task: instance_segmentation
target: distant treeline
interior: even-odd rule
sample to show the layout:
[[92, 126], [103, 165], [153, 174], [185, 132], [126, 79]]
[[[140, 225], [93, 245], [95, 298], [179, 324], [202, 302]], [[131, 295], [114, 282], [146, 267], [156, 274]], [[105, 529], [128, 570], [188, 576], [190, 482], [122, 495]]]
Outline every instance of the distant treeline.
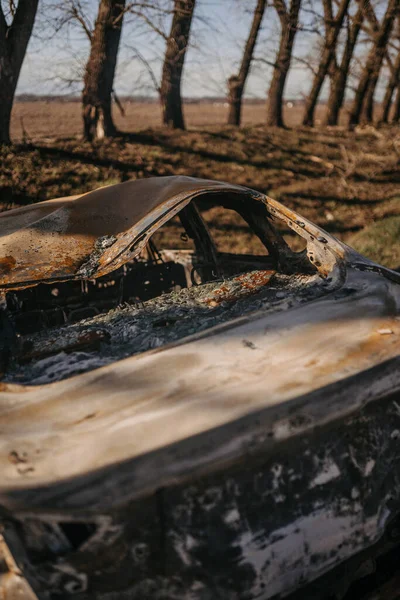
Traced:
[[[81, 103], [83, 98], [79, 95], [50, 95], [28, 94], [18, 94], [15, 98], [15, 102], [36, 102]], [[182, 97], [183, 104], [197, 104], [201, 105], [218, 104], [227, 104], [227, 97], [212, 97], [208, 96], [200, 98]], [[123, 102], [142, 104], [159, 104], [160, 100], [154, 96], [140, 96], [120, 95], [119, 100]], [[265, 104], [265, 99], [261, 98], [244, 98], [243, 103], [247, 105], [255, 105], [259, 106]], [[304, 105], [304, 99], [291, 99], [287, 98], [284, 102], [293, 106], [297, 106]], [[325, 102], [321, 101], [322, 105]]]

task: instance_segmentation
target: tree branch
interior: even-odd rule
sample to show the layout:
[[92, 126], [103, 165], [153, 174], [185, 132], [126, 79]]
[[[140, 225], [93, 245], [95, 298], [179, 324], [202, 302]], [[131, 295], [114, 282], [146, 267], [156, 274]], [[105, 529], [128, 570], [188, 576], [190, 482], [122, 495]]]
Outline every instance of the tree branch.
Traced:
[[160, 87], [159, 83], [149, 62], [136, 48], [132, 47], [130, 48], [134, 51], [134, 56], [143, 64], [147, 71], [151, 79], [155, 89], [159, 94], [160, 92]]
[[275, 68], [277, 67], [277, 63], [274, 61], [275, 62], [269, 61], [269, 60], [262, 57], [254, 57], [253, 60], [253, 62], [258, 62], [266, 65]]
[[16, 8], [14, 0], [9, 0], [9, 7], [10, 13], [12, 17], [13, 18], [14, 18], [16, 10]]
[[294, 56], [293, 58], [294, 62], [300, 63], [300, 64], [305, 66], [312, 72], [314, 76], [317, 74], [317, 69], [314, 67], [312, 65], [306, 58], [298, 57], [299, 56]]
[[[73, 3], [72, 7], [71, 8], [71, 17], [78, 21], [81, 25], [83, 29], [89, 40], [90, 42], [92, 39], [92, 31], [82, 10], [79, 12], [77, 5]], [[80, 9], [80, 4], [79, 7]]]
[[168, 35], [167, 35], [159, 28], [155, 25], [149, 17], [142, 12], [141, 11], [137, 11], [131, 8], [129, 11], [130, 13], [135, 15], [143, 19], [146, 24], [155, 32], [159, 35], [166, 41], [168, 40]]
[[324, 17], [326, 32], [328, 28], [332, 26], [334, 20], [332, 6], [331, 0], [323, 0]]

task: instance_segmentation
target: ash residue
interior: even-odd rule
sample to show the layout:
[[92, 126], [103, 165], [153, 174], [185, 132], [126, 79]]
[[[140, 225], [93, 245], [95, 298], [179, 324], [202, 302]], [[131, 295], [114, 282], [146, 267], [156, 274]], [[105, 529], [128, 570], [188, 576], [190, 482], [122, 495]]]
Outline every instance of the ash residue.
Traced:
[[77, 273], [84, 278], [90, 278], [94, 274], [98, 267], [99, 260], [106, 249], [113, 245], [118, 239], [113, 235], [99, 237], [94, 244], [94, 249], [86, 262], [82, 264]]
[[[159, 347], [260, 309], [266, 312], [282, 311], [329, 292], [329, 285], [317, 276], [288, 276], [277, 274], [256, 293], [242, 297], [237, 292], [237, 278], [208, 283], [159, 296], [142, 304], [121, 306], [104, 314], [72, 324], [28, 336], [31, 345], [39, 349], [46, 348], [47, 355], [23, 365], [14, 362], [4, 381], [19, 383], [41, 384], [66, 378], [72, 375], [97, 368], [118, 360]], [[87, 351], [69, 351], [78, 337], [86, 336], [91, 329], [104, 332], [107, 341], [101, 343], [100, 348]], [[48, 349], [56, 335], [65, 341], [65, 352], [57, 347], [58, 353], [48, 357]], [[227, 301], [219, 292], [221, 288], [226, 292]], [[215, 296], [220, 301], [214, 302]]]

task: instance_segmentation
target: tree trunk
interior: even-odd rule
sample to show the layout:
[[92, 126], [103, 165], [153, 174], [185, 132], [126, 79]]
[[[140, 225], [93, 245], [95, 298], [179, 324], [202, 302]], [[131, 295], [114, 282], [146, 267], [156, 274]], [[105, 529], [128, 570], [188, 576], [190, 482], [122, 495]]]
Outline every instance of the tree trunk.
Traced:
[[392, 72], [386, 89], [385, 94], [382, 105], [382, 115], [380, 121], [382, 123], [388, 123], [390, 110], [393, 96], [396, 86], [398, 86], [400, 82], [400, 50], [395, 63], [393, 72]]
[[350, 0], [341, 0], [337, 14], [326, 36], [326, 40], [317, 72], [315, 76], [311, 90], [306, 101], [305, 112], [303, 120], [303, 125], [308, 126], [313, 126], [314, 122], [314, 114], [320, 92], [335, 52], [337, 40], [345, 17], [346, 16]]
[[11, 115], [16, 85], [16, 78], [12, 72], [7, 73], [7, 69], [4, 69], [4, 63], [0, 67], [0, 145], [10, 143], [10, 125]]
[[360, 123], [364, 125], [373, 123], [374, 109], [374, 96], [378, 77], [370, 77], [364, 99], [363, 106], [360, 116]]
[[[379, 77], [379, 73], [382, 66], [383, 59], [386, 55], [387, 60], [390, 61], [390, 57], [386, 46], [384, 50], [382, 61], [378, 55], [376, 64], [370, 77], [368, 82], [367, 89], [365, 93], [360, 115], [360, 123], [364, 124], [373, 123], [374, 103], [374, 96]], [[378, 36], [380, 25], [373, 8], [369, 2], [364, 9], [366, 9], [367, 17], [372, 29], [373, 35]]]
[[349, 23], [345, 47], [343, 53], [341, 62], [332, 79], [325, 120], [325, 125], [336, 126], [338, 122], [340, 111], [343, 104], [349, 71], [350, 65], [358, 37], [364, 17], [364, 3], [361, 3], [351, 25]]
[[360, 121], [361, 114], [365, 103], [371, 101], [370, 97], [365, 97], [371, 80], [372, 95], [375, 88], [373, 81], [378, 79], [381, 66], [386, 52], [386, 48], [398, 9], [400, 5], [400, 0], [389, 0], [387, 8], [380, 27], [375, 36], [375, 42], [370, 50], [367, 60], [359, 81], [351, 109], [349, 120], [349, 128], [354, 128]]
[[38, 0], [19, 0], [11, 25], [7, 24], [2, 8], [0, 3], [0, 144], [6, 144], [10, 142], [10, 121], [15, 92], [20, 72], [25, 55], [27, 46], [31, 35], [38, 4]]
[[174, 13], [170, 33], [168, 39], [162, 73], [162, 78], [160, 90], [160, 94], [163, 112], [163, 124], [174, 129], [185, 129], [185, 126], [182, 107], [181, 88], [181, 84], [182, 74], [186, 52], [188, 47], [191, 23], [193, 16], [195, 5], [195, 0], [175, 0], [174, 7]]
[[298, 17], [300, 8], [301, 0], [291, 0], [289, 12], [286, 11], [284, 3], [280, 0], [274, 0], [274, 5], [280, 19], [281, 25], [281, 32], [280, 43], [276, 59], [272, 78], [268, 94], [267, 125], [271, 126], [284, 127], [283, 112], [283, 100], [285, 85], [290, 66], [294, 41], [298, 25]]
[[391, 121], [393, 124], [400, 123], [400, 83], [397, 89], [397, 94], [396, 99], [394, 105], [394, 109], [392, 117], [392, 121]]
[[90, 55], [86, 67], [84, 79], [84, 88], [82, 97], [83, 111], [84, 138], [90, 141], [99, 140], [116, 135], [117, 131], [113, 121], [111, 107], [113, 86], [120, 38], [126, 0], [101, 0], [97, 18], [91, 40], [91, 46]]
[[240, 126], [241, 122], [242, 98], [244, 86], [240, 80], [238, 75], [232, 75], [228, 81], [228, 105], [229, 103], [228, 122], [227, 120], [228, 125]]
[[242, 60], [238, 75], [231, 76], [228, 81], [228, 100], [229, 104], [228, 125], [240, 126], [241, 121], [242, 97], [247, 77], [249, 73], [255, 46], [265, 10], [266, 4], [266, 0], [257, 0], [257, 2], [249, 35], [246, 43]]
[[[385, 93], [382, 105], [382, 113], [380, 123], [388, 123], [389, 119], [389, 115], [392, 102], [393, 95], [396, 87], [400, 85], [400, 48], [397, 55], [396, 60], [393, 66]], [[398, 32], [397, 37], [400, 42], [400, 15], [397, 21], [397, 26]]]
[[360, 123], [365, 125], [366, 124], [372, 124], [374, 119], [374, 96], [378, 81], [380, 72], [382, 66], [383, 60], [383, 55], [381, 61], [377, 56], [377, 62], [369, 79], [364, 99], [360, 116]]

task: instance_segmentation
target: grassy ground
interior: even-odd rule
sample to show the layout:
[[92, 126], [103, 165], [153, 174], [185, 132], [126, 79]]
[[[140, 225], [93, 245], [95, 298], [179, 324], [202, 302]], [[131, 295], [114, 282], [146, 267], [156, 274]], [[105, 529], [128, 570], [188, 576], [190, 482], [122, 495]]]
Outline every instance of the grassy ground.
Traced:
[[[30, 144], [18, 145], [0, 150], [0, 209], [5, 209], [49, 198], [89, 191], [97, 187], [135, 178], [178, 174], [230, 181], [260, 190], [283, 202], [347, 242], [354, 240], [362, 251], [393, 267], [400, 266], [397, 250], [398, 227], [388, 226], [384, 235], [379, 228], [370, 229], [367, 237], [378, 236], [373, 251], [358, 233], [384, 218], [400, 217], [400, 132], [394, 129], [369, 129], [351, 133], [340, 129], [304, 129], [300, 127], [288, 130], [268, 129], [261, 125], [248, 125], [238, 130], [221, 125], [193, 126], [186, 132], [169, 132], [160, 128], [144, 129], [99, 146], [81, 142], [76, 136], [55, 137], [59, 132], [53, 125], [49, 128], [52, 136], [34, 138]], [[226, 249], [251, 249], [252, 242], [241, 236], [245, 230], [242, 224], [214, 210], [207, 216]], [[387, 244], [392, 244], [392, 250], [387, 252]]]
[[400, 269], [400, 216], [391, 216], [383, 219], [365, 228], [350, 239], [350, 244], [361, 253], [380, 263], [395, 269]]

